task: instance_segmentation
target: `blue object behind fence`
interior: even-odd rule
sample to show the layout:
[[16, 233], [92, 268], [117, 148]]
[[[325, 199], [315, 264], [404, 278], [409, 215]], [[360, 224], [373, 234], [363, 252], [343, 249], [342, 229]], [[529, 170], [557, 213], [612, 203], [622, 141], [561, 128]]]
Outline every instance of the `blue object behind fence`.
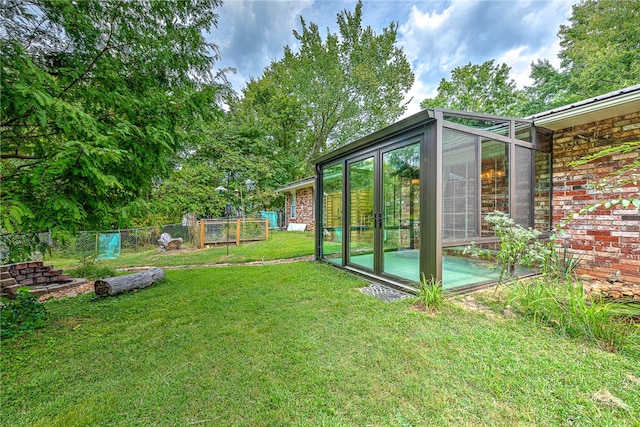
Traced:
[[276, 228], [278, 227], [277, 222], [277, 214], [276, 212], [268, 211], [260, 211], [262, 218], [267, 219], [269, 223], [269, 228]]
[[98, 259], [114, 259], [120, 257], [121, 244], [120, 233], [111, 233], [107, 234], [100, 234], [98, 240]]

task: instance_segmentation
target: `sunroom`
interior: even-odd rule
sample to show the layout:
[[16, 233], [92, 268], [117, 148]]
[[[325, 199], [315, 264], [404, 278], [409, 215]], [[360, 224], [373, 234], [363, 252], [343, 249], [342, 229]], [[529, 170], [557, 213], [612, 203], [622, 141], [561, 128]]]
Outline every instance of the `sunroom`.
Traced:
[[498, 241], [485, 217], [496, 210], [507, 213], [517, 224], [547, 233], [551, 225], [551, 133], [525, 120], [441, 109], [425, 110], [314, 160], [316, 175], [316, 258], [391, 286], [412, 290], [423, 276], [441, 281], [443, 288], [455, 291], [463, 291], [497, 281], [500, 272], [493, 261], [472, 256], [464, 249], [473, 242], [479, 247], [495, 251]]

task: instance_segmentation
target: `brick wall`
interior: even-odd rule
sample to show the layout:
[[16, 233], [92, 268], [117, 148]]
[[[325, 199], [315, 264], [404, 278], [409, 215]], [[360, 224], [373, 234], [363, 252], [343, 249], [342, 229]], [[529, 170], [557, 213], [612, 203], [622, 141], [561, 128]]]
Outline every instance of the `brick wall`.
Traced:
[[[553, 187], [553, 221], [556, 225], [573, 212], [577, 212], [584, 207], [624, 195], [626, 197], [639, 197], [640, 187], [629, 185], [616, 192], [603, 194], [588, 185], [599, 181], [602, 177], [612, 173], [639, 156], [639, 152], [611, 156], [579, 166], [570, 167], [567, 163], [582, 157], [625, 142], [640, 140], [640, 111], [625, 115], [580, 125], [554, 132]], [[581, 267], [578, 273], [605, 279], [619, 271], [623, 281], [640, 285], [640, 210], [632, 205], [628, 208], [611, 209], [599, 208], [587, 215], [582, 215], [570, 222], [565, 228], [565, 234], [559, 243], [569, 248], [569, 252], [580, 256], [582, 260]]]
[[286, 192], [286, 205], [285, 203], [287, 223], [307, 224], [306, 231], [314, 231], [315, 229], [314, 213], [313, 188], [311, 187], [308, 187], [295, 190], [296, 194], [296, 217], [292, 219], [290, 215], [291, 211], [291, 192]]

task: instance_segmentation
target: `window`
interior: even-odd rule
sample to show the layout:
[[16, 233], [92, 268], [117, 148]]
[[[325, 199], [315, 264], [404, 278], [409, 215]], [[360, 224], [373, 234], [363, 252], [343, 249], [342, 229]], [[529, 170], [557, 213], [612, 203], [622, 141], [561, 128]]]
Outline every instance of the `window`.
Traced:
[[290, 205], [290, 218], [294, 219], [295, 217], [296, 219], [296, 192], [295, 190], [291, 192]]

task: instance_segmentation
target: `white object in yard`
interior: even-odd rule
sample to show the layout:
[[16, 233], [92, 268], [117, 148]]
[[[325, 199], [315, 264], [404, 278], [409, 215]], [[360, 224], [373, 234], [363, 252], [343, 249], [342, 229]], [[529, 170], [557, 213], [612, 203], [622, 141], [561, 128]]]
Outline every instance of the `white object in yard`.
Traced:
[[305, 231], [307, 225], [306, 224], [290, 223], [289, 222], [287, 229], [287, 231]]

